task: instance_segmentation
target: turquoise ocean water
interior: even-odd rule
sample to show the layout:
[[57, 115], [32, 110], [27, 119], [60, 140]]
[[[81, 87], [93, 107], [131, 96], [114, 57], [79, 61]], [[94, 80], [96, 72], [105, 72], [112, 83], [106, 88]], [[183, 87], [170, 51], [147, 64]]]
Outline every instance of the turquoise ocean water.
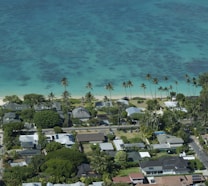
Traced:
[[[176, 89], [174, 82], [178, 81], [177, 90], [186, 94], [192, 88], [188, 87], [184, 77], [187, 73], [191, 78], [196, 77], [201, 73], [208, 71], [208, 0], [106, 0], [4, 0], [0, 0], [0, 81], [0, 96], [15, 94], [22, 95], [29, 93], [41, 93], [47, 95], [52, 91], [56, 96], [60, 96], [64, 89], [60, 83], [62, 77], [67, 77], [69, 81], [68, 89], [72, 96], [84, 96], [87, 91], [85, 85], [90, 81], [93, 85], [93, 94], [99, 96], [108, 95], [108, 91], [104, 88], [106, 83], [111, 82], [114, 88], [112, 95], [124, 95], [125, 93], [122, 83], [129, 80], [134, 84], [131, 90], [133, 95], [143, 95], [143, 91], [139, 86], [144, 82], [147, 86], [146, 93], [150, 93], [150, 86], [146, 79], [146, 74], [150, 73], [153, 78], [159, 78], [158, 86], [171, 86]], [[168, 75], [168, 80], [164, 82], [163, 77]]]

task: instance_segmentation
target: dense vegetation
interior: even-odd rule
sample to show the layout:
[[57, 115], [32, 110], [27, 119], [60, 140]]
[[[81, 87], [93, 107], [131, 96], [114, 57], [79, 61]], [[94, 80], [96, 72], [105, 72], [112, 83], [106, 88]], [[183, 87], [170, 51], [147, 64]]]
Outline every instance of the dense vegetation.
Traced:
[[[20, 148], [19, 140], [18, 138], [20, 134], [27, 134], [30, 132], [22, 130], [25, 122], [33, 123], [37, 126], [39, 135], [39, 144], [41, 144], [41, 150], [45, 150], [46, 155], [42, 154], [33, 157], [30, 163], [27, 167], [9, 167], [8, 162], [16, 159], [20, 156], [14, 151], [9, 151], [13, 153], [6, 153], [4, 157], [5, 170], [3, 180], [9, 185], [20, 185], [21, 182], [35, 181], [63, 183], [71, 183], [75, 181], [81, 180], [86, 183], [90, 183], [94, 180], [98, 179], [103, 180], [107, 183], [111, 183], [111, 178], [116, 175], [120, 170], [124, 170], [130, 167], [137, 167], [138, 163], [129, 162], [127, 152], [117, 152], [114, 158], [105, 153], [100, 151], [99, 147], [95, 145], [91, 146], [91, 152], [86, 154], [80, 152], [78, 144], [76, 144], [70, 149], [64, 147], [58, 143], [54, 142], [48, 143], [41, 130], [43, 128], [54, 128], [55, 133], [63, 132], [61, 127], [67, 127], [71, 122], [81, 126], [92, 126], [99, 125], [99, 121], [95, 117], [100, 114], [106, 115], [112, 125], [121, 125], [123, 121], [127, 126], [134, 121], [138, 121], [140, 125], [140, 130], [137, 137], [129, 139], [124, 135], [120, 137], [127, 143], [134, 142], [145, 142], [144, 139], [148, 139], [150, 143], [155, 141], [154, 131], [159, 130], [165, 131], [170, 134], [183, 138], [185, 145], [173, 152], [177, 154], [183, 151], [189, 153], [188, 143], [190, 135], [195, 135], [199, 137], [199, 141], [203, 145], [204, 149], [208, 151], [207, 144], [203, 141], [202, 134], [207, 133], [208, 121], [208, 73], [204, 73], [199, 76], [197, 80], [193, 78], [193, 93], [197, 82], [202, 89], [199, 96], [186, 96], [177, 91], [169, 91], [166, 100], [176, 97], [179, 108], [186, 107], [187, 113], [180, 110], [164, 108], [163, 102], [165, 99], [158, 98], [155, 91], [151, 99], [147, 99], [135, 98], [130, 100], [130, 106], [136, 106], [144, 104], [148, 110], [141, 114], [135, 114], [128, 117], [125, 111], [126, 106], [119, 104], [113, 102], [113, 107], [106, 107], [99, 109], [94, 108], [95, 99], [91, 92], [86, 93], [84, 100], [76, 100], [70, 98], [70, 94], [67, 90], [68, 83], [66, 78], [61, 79], [64, 87], [64, 91], [61, 99], [55, 99], [61, 103], [64, 117], [60, 120], [60, 115], [53, 109], [49, 109], [36, 112], [33, 105], [43, 103], [50, 108], [54, 100], [54, 96], [51, 92], [48, 100], [43, 95], [33, 94], [24, 95], [24, 100], [20, 100], [17, 96], [6, 96], [5, 101], [28, 104], [30, 108], [17, 112], [21, 120], [19, 123], [11, 123], [3, 125], [4, 135], [4, 144], [7, 150]], [[100, 175], [100, 178], [76, 178], [77, 168], [81, 163], [89, 163], [97, 175]], [[89, 121], [85, 122], [71, 117], [68, 113], [75, 107], [82, 105], [88, 110], [92, 117]], [[190, 167], [192, 171], [203, 168], [202, 164], [197, 160], [190, 162]], [[109, 98], [105, 97], [103, 101], [113, 101], [111, 98], [113, 87], [111, 83], [108, 83], [105, 88], [109, 91]], [[115, 134], [110, 133], [107, 135], [109, 142], [115, 138]], [[159, 153], [150, 149], [151, 155], [156, 158]], [[156, 114], [156, 110], [163, 109], [163, 115]], [[125, 89], [134, 85], [126, 83], [123, 85]], [[0, 109], [0, 114], [2, 117], [7, 110]], [[88, 83], [87, 89], [92, 90], [92, 84]], [[155, 86], [158, 85], [156, 79], [152, 79]], [[146, 85], [140, 86], [145, 90]], [[190, 83], [188, 85], [191, 91]]]

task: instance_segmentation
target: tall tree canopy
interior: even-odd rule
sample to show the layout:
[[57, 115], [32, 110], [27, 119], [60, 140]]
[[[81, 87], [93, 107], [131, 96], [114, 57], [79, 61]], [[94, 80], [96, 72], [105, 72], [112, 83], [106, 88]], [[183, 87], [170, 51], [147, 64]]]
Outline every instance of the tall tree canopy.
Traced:
[[37, 94], [31, 93], [33, 94], [28, 94], [24, 95], [23, 99], [24, 97], [24, 102], [32, 107], [36, 104], [38, 104], [44, 102], [45, 102], [45, 97], [43, 95]]
[[43, 110], [45, 111], [36, 112], [34, 115], [34, 122], [38, 128], [51, 128], [55, 126], [59, 126], [61, 124], [61, 120], [57, 112], [56, 112], [52, 110]]

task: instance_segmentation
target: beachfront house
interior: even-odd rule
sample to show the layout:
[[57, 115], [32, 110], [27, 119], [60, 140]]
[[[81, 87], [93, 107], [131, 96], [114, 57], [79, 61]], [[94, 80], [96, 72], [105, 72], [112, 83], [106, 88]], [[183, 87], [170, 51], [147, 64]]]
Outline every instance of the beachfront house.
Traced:
[[18, 111], [25, 110], [31, 108], [26, 104], [20, 104], [8, 102], [9, 103], [7, 103], [3, 105], [2, 104], [2, 108], [7, 110], [14, 111]]
[[78, 107], [72, 110], [72, 117], [75, 118], [79, 119], [83, 121], [85, 121], [89, 119], [90, 119], [91, 115], [90, 114], [85, 108], [81, 107]]
[[127, 112], [127, 116], [130, 116], [136, 113], [141, 113], [142, 111], [142, 109], [140, 108], [134, 107], [130, 107], [125, 110]]
[[98, 109], [105, 107], [112, 107], [113, 106], [112, 101], [99, 101], [95, 103], [95, 108]]
[[61, 103], [56, 101], [53, 102], [49, 104], [46, 104], [45, 102], [34, 105], [34, 110], [37, 111], [48, 110], [52, 109], [57, 111], [61, 111]]

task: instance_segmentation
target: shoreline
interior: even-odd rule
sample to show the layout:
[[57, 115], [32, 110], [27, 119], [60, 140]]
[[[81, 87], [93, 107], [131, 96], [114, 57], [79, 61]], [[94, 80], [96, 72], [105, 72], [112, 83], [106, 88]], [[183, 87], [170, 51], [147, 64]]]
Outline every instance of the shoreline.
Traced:
[[[116, 95], [112, 95], [111, 98], [113, 100], [117, 100], [121, 99], [125, 97], [128, 97], [130, 99], [129, 97], [131, 96]], [[147, 96], [141, 95], [132, 95], [131, 98], [133, 98], [138, 97], [148, 99], [152, 99], [152, 96], [150, 95], [145, 95]], [[103, 100], [105, 96], [97, 95], [93, 95], [96, 100], [101, 101]], [[0, 96], [0, 106], [4, 105], [5, 104], [7, 103], [2, 100], [6, 97], [4, 96]], [[82, 99], [83, 96], [76, 95], [74, 96], [69, 97], [72, 99]], [[24, 96], [17, 95], [21, 100], [25, 100], [23, 98]], [[16, 95], [17, 94], [8, 94], [8, 96]], [[62, 97], [58, 96], [60, 97], [55, 97], [55, 99], [59, 99]], [[46, 99], [48, 96], [43, 94], [43, 95]], [[162, 98], [160, 97], [162, 96], [157, 96], [157, 98]], [[166, 97], [166, 96], [161, 97], [164, 98]], [[108, 96], [107, 96], [108, 98], [110, 97]], [[36, 94], [35, 92], [34, 94]]]
[[[136, 98], [153, 99], [155, 98], [155, 96], [148, 94], [145, 95], [141, 93], [140, 94], [124, 95], [123, 93], [120, 93], [116, 94], [112, 94], [111, 97], [112, 100], [118, 100], [123, 98], [126, 97], [130, 99]], [[29, 94], [38, 94], [43, 95], [47, 100], [49, 96], [43, 93], [38, 93], [30, 92], [32, 93], [18, 94], [13, 93], [11, 94], [1, 95], [0, 98], [0, 106], [5, 105], [3, 104], [7, 103], [2, 100], [7, 96], [11, 96], [14, 95], [18, 96], [22, 101], [24, 96], [24, 95]], [[98, 94], [100, 95], [93, 94], [93, 92], [91, 92], [95, 99], [99, 101], [102, 101], [106, 95], [109, 99], [110, 96], [108, 94], [102, 95]], [[73, 99], [81, 99], [85, 96], [77, 95], [71, 95], [70, 98]], [[160, 96], [158, 91], [156, 98], [163, 98], [161, 99], [167, 98], [167, 95], [161, 94]], [[198, 96], [197, 94], [195, 95], [189, 95], [186, 93], [181, 93], [184, 94], [186, 96]], [[55, 99], [59, 99], [62, 97], [60, 96], [55, 96], [54, 100]]]

